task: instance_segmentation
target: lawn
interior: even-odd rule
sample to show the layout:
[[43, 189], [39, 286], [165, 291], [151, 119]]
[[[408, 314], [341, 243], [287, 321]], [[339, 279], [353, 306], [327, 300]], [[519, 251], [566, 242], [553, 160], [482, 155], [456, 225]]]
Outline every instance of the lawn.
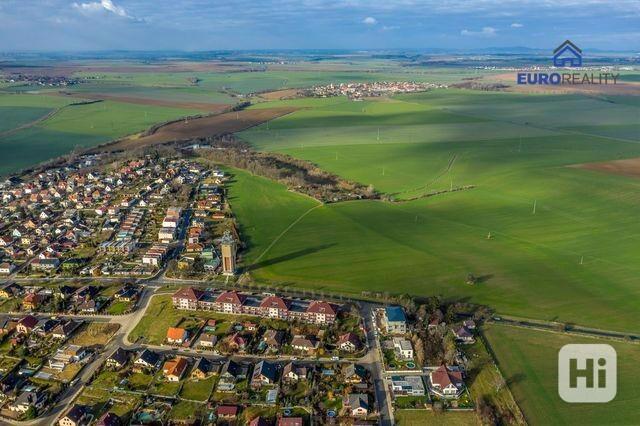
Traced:
[[190, 379], [185, 381], [182, 389], [180, 393], [180, 397], [186, 399], [190, 400], [203, 401], [207, 401], [211, 393], [216, 382], [216, 376], [212, 376], [204, 380], [196, 380]]
[[132, 304], [131, 302], [119, 301], [113, 301], [108, 307], [105, 312], [109, 315], [119, 315], [125, 313], [130, 308]]
[[[298, 218], [315, 205], [314, 201], [286, 190], [283, 186], [239, 172], [230, 185], [231, 204], [250, 249], [243, 255], [247, 266], [258, 281], [358, 294], [364, 291], [437, 295], [489, 305], [500, 313], [569, 322], [610, 329], [631, 330], [640, 308], [633, 300], [640, 296], [637, 236], [640, 228], [632, 213], [640, 204], [640, 181], [566, 166], [578, 163], [640, 156], [640, 146], [634, 141], [607, 139], [589, 133], [588, 125], [618, 127], [626, 135], [637, 122], [635, 105], [576, 96], [521, 95], [450, 90], [403, 97], [390, 101], [347, 102], [339, 99], [290, 101], [308, 104], [308, 108], [243, 133], [241, 137], [263, 150], [273, 149], [313, 161], [321, 167], [376, 188], [397, 199], [408, 199], [467, 185], [474, 188], [405, 202], [355, 201], [317, 207], [281, 235]], [[472, 287], [464, 283], [469, 272], [482, 278], [480, 284]], [[558, 119], [564, 109], [577, 112], [564, 121]]]
[[159, 345], [165, 341], [167, 329], [179, 325], [194, 332], [200, 325], [202, 320], [209, 319], [217, 319], [216, 331], [213, 333], [219, 336], [226, 334], [232, 323], [247, 321], [256, 321], [256, 317], [232, 315], [228, 315], [207, 311], [199, 311], [195, 312], [175, 309], [172, 304], [172, 299], [171, 294], [160, 294], [154, 296], [145, 312], [145, 314], [133, 330], [129, 336], [129, 341], [135, 341], [140, 338], [143, 338], [145, 343]]
[[174, 420], [183, 420], [183, 421], [197, 418], [203, 414], [206, 408], [204, 404], [193, 402], [185, 401], [181, 401], [173, 406], [169, 414], [169, 417]]
[[474, 412], [454, 412], [436, 413], [432, 411], [422, 410], [397, 410], [394, 415], [398, 426], [422, 426], [433, 425], [462, 426], [479, 426], [481, 423]]
[[[531, 424], [629, 425], [637, 423], [637, 408], [640, 404], [640, 389], [637, 385], [640, 375], [637, 367], [640, 360], [640, 351], [638, 345], [599, 340], [492, 324], [485, 333], [516, 400], [522, 409], [527, 420]], [[558, 352], [562, 346], [571, 343], [603, 343], [612, 345], [617, 353], [617, 394], [614, 400], [605, 404], [570, 404], [561, 400], [558, 394], [557, 381]]]

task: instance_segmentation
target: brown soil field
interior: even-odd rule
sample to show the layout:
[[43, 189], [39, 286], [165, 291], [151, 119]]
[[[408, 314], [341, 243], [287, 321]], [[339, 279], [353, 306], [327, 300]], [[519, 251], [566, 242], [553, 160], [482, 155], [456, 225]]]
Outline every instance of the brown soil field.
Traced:
[[182, 108], [217, 113], [221, 112], [230, 107], [230, 105], [198, 102], [186, 102], [166, 100], [145, 98], [141, 97], [124, 96], [100, 93], [68, 93], [60, 92], [59, 95], [83, 99], [96, 100], [110, 100], [120, 102], [138, 104]]
[[297, 108], [287, 107], [246, 110], [235, 112], [231, 112], [199, 118], [173, 122], [160, 127], [151, 134], [137, 137], [133, 136], [93, 150], [95, 151], [112, 151], [129, 149], [166, 143], [214, 136], [242, 131], [278, 117], [294, 112]]
[[640, 95], [640, 84], [633, 82], [618, 82], [618, 84], [609, 84], [605, 85], [596, 84], [572, 85], [568, 84], [552, 85], [520, 85], [516, 84], [516, 72], [508, 72], [510, 73], [498, 74], [484, 77], [482, 81], [491, 82], [499, 82], [511, 86], [505, 90], [520, 93], [538, 93], [561, 94], [594, 94], [617, 95]]
[[638, 178], [640, 177], [640, 158], [632, 158], [630, 159], [616, 160], [604, 162], [588, 163], [573, 165], [569, 167], [573, 167], [607, 173]]
[[299, 89], [284, 89], [282, 90], [272, 91], [270, 92], [260, 93], [259, 96], [267, 100], [279, 100], [279, 99], [295, 97], [299, 93]]

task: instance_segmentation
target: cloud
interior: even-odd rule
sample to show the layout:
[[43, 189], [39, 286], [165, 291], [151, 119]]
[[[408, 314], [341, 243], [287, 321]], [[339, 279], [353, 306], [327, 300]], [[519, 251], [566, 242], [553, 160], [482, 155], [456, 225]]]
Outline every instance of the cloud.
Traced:
[[375, 25], [379, 22], [374, 17], [368, 16], [362, 20], [362, 23], [368, 25]]
[[475, 36], [488, 37], [492, 37], [496, 35], [497, 31], [495, 28], [489, 26], [485, 26], [487, 27], [483, 27], [480, 31], [475, 31], [464, 29], [461, 31], [461, 35], [464, 36]]
[[106, 11], [107, 12], [112, 13], [118, 16], [131, 19], [135, 18], [131, 17], [123, 7], [115, 5], [112, 0], [101, 0], [100, 2], [82, 3], [73, 3], [73, 7], [83, 12], [88, 13], [97, 13]]
[[509, 26], [512, 28], [520, 28], [524, 27], [524, 25], [520, 23], [513, 23]]

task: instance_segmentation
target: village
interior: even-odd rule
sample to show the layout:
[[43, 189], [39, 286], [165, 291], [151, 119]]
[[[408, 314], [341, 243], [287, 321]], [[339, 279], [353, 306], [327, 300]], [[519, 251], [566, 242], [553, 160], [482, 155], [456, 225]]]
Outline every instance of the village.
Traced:
[[466, 385], [469, 361], [465, 348], [476, 345], [476, 313], [437, 302], [418, 305], [401, 300], [396, 304], [340, 299], [327, 294], [247, 288], [240, 279], [243, 243], [227, 200], [228, 172], [185, 158], [152, 158], [116, 160], [108, 156], [84, 155], [62, 166], [52, 167], [6, 181], [0, 188], [2, 198], [0, 240], [4, 280], [0, 285], [0, 419], [13, 425], [29, 419], [39, 424], [81, 425], [146, 424], [248, 424], [253, 425], [392, 424], [394, 409], [443, 410], [474, 410], [475, 403]]
[[325, 86], [315, 86], [308, 90], [307, 96], [318, 97], [323, 97], [346, 96], [352, 100], [359, 100], [370, 97], [377, 97], [396, 94], [422, 92], [437, 88], [446, 88], [447, 86], [442, 84], [428, 83], [422, 83], [405, 81], [391, 82], [382, 81], [380, 82], [346, 83], [323, 85]]

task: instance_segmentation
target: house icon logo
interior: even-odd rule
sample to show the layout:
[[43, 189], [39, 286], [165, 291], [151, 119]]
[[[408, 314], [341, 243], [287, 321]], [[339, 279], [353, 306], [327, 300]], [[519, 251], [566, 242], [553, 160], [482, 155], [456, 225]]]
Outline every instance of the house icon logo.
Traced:
[[553, 60], [554, 66], [559, 67], [582, 67], [582, 50], [569, 40], [565, 40], [562, 44], [555, 49], [553, 53]]

